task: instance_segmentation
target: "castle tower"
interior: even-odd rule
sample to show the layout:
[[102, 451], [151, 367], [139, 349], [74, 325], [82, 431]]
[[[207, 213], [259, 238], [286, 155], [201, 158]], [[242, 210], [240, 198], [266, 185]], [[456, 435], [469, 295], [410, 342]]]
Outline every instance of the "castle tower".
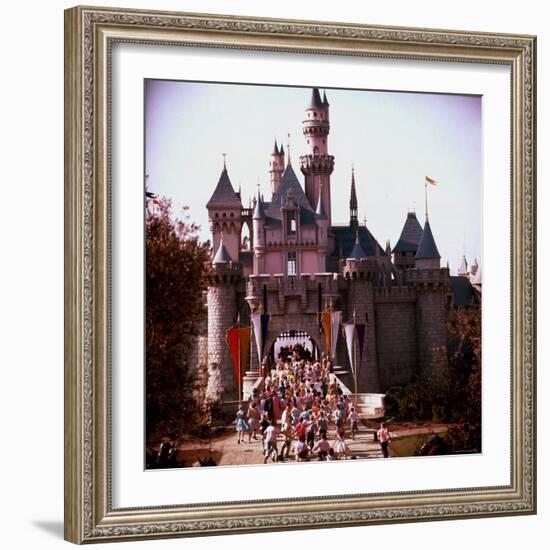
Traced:
[[275, 139], [273, 151], [271, 155], [270, 164], [270, 179], [271, 183], [272, 193], [274, 193], [278, 190], [281, 180], [282, 175], [284, 171], [285, 162], [284, 161], [284, 150], [282, 144], [279, 148]]
[[324, 93], [322, 101], [318, 88], [313, 88], [310, 101], [305, 112], [306, 116], [303, 122], [303, 132], [310, 153], [300, 157], [300, 168], [305, 177], [305, 191], [311, 205], [318, 204], [318, 197], [322, 183], [323, 193], [323, 204], [326, 210], [329, 226], [331, 226], [331, 207], [330, 176], [334, 168], [334, 157], [328, 154], [328, 135], [330, 130], [329, 115], [329, 103]]
[[328, 237], [329, 229], [329, 221], [323, 201], [323, 184], [321, 183], [319, 196], [315, 213], [317, 229], [318, 257], [318, 272], [326, 272], [326, 260], [328, 252], [329, 241]]
[[224, 160], [223, 169], [215, 189], [211, 197], [206, 206], [208, 211], [209, 223], [212, 236], [212, 245], [214, 251], [218, 251], [220, 247], [221, 236], [223, 231], [225, 247], [233, 261], [238, 261], [241, 245], [240, 239], [242, 226], [242, 205], [240, 195], [234, 190], [228, 175], [227, 168]]
[[264, 272], [264, 261], [265, 239], [265, 220], [266, 218], [262, 202], [262, 198], [258, 189], [258, 194], [255, 205], [253, 215], [253, 227], [254, 237], [253, 248], [254, 252], [253, 267], [253, 274], [259, 274]]
[[[355, 313], [356, 323], [367, 323], [364, 353], [361, 361], [358, 365], [358, 392], [380, 392], [380, 379], [377, 360], [377, 349], [375, 319], [374, 280], [373, 274], [376, 269], [373, 257], [369, 257], [361, 243], [359, 235], [359, 229], [355, 230], [355, 243], [348, 256], [344, 261], [342, 271], [347, 288], [345, 310], [346, 318], [351, 319]], [[349, 360], [344, 353], [345, 361]]]
[[358, 218], [358, 205], [356, 189], [354, 168], [352, 168], [351, 192], [350, 193], [350, 219], [349, 226], [356, 229], [359, 225]]
[[448, 269], [440, 269], [440, 257], [427, 215], [421, 238], [415, 258], [415, 268], [411, 273], [411, 279], [416, 289], [416, 322], [418, 365], [419, 372], [424, 375], [431, 376], [445, 367], [447, 363], [446, 351], [447, 347], [447, 332], [446, 328], [447, 304], [446, 298], [451, 290], [451, 281]]
[[407, 217], [398, 241], [393, 250], [394, 265], [401, 269], [411, 269], [415, 267], [415, 256], [422, 237], [423, 230], [416, 216], [416, 212], [408, 212]]
[[230, 349], [225, 340], [226, 331], [234, 325], [237, 320], [238, 311], [237, 288], [242, 279], [242, 270], [240, 264], [232, 262], [232, 257], [224, 242], [225, 237], [222, 231], [220, 235], [220, 243], [214, 255], [212, 263], [213, 269], [209, 279], [207, 298], [208, 316], [208, 385], [206, 391], [207, 399], [214, 401], [234, 401], [238, 399], [238, 386], [234, 370]]

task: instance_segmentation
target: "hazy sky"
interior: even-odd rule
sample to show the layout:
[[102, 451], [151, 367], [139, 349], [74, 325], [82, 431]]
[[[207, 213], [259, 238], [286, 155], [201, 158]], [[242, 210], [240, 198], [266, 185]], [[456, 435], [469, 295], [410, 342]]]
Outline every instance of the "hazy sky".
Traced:
[[[331, 180], [333, 223], [347, 223], [349, 219], [349, 196], [352, 164], [355, 168], [360, 221], [366, 216], [368, 228], [384, 248], [387, 238], [393, 247], [397, 242], [408, 211], [415, 208], [419, 222], [424, 223], [424, 176], [438, 180], [439, 185], [428, 189], [430, 223], [444, 266], [447, 259], [454, 274], [464, 252], [470, 263], [476, 257], [481, 265], [482, 159], [481, 134], [481, 97], [471, 96], [326, 89], [330, 110], [329, 153], [335, 156], [335, 167]], [[179, 213], [182, 206], [189, 206], [190, 219], [200, 225], [202, 239], [209, 239], [206, 204], [216, 186], [223, 164], [222, 153], [226, 153], [228, 174], [236, 191], [241, 186], [244, 206], [256, 191], [258, 181], [267, 201], [270, 197], [269, 164], [274, 138], [283, 143], [286, 151], [289, 133], [292, 164], [303, 186], [298, 157], [308, 151], [300, 126], [311, 92], [309, 88], [201, 83], [149, 80], [146, 84], [145, 109], [145, 142], [147, 185], [149, 190], [172, 199], [175, 213]]]

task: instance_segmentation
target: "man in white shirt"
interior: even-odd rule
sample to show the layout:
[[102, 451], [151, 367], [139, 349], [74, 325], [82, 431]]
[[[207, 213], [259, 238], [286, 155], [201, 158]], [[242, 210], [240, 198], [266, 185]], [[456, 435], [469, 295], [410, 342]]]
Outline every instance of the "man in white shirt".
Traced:
[[380, 423], [380, 428], [377, 433], [377, 438], [380, 443], [384, 458], [388, 458], [389, 455], [388, 450], [389, 443], [391, 440], [391, 436], [384, 423]]
[[267, 463], [270, 454], [273, 453], [273, 461], [277, 461], [278, 454], [277, 447], [277, 438], [279, 431], [276, 425], [276, 421], [274, 419], [266, 429], [264, 433], [265, 449], [264, 464]]

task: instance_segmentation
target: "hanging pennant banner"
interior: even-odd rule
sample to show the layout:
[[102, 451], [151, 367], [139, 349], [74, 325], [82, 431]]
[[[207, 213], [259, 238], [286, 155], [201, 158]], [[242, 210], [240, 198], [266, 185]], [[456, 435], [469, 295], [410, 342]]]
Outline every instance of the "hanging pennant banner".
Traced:
[[226, 332], [226, 340], [230, 347], [235, 369], [236, 378], [240, 381], [244, 372], [245, 372], [248, 355], [248, 350], [250, 345], [251, 329], [250, 327], [243, 328], [233, 327]]
[[341, 311], [332, 311], [332, 323], [331, 346], [330, 348], [331, 352], [331, 358], [334, 358], [336, 353], [336, 348], [341, 316]]
[[325, 338], [325, 348], [327, 353], [331, 353], [332, 328], [331, 323], [332, 319], [332, 315], [331, 311], [326, 311], [322, 313], [322, 322]]
[[263, 339], [262, 323], [261, 314], [252, 314], [251, 317], [251, 321], [253, 328], [255, 336], [256, 344], [258, 355], [261, 359], [262, 355]]
[[241, 379], [240, 378], [239, 367], [239, 340], [240, 330], [237, 326], [228, 330], [227, 333], [226, 340], [229, 345], [233, 360], [237, 380]]
[[364, 343], [365, 342], [366, 328], [366, 324], [357, 324], [356, 323], [355, 328], [357, 335], [358, 344], [360, 357], [360, 361], [359, 364], [361, 364], [362, 363]]
[[240, 353], [240, 369], [239, 374], [241, 378], [246, 370], [247, 361], [248, 355], [248, 351], [250, 347], [251, 330], [252, 329], [249, 327], [239, 329]]
[[268, 314], [253, 314], [251, 316], [251, 320], [254, 331], [256, 343], [257, 350], [259, 359], [261, 361], [263, 357], [268, 334], [269, 316]]
[[353, 353], [353, 344], [355, 333], [355, 323], [345, 323], [344, 326], [344, 332], [350, 363], [354, 377], [356, 375], [355, 368]]

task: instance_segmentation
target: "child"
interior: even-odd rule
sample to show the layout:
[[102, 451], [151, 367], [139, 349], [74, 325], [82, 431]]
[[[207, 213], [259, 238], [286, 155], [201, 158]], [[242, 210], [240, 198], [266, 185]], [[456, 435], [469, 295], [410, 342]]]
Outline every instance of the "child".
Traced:
[[355, 435], [358, 431], [358, 424], [359, 416], [354, 407], [351, 407], [350, 414], [349, 412], [348, 419], [350, 422], [351, 431], [351, 435], [352, 439], [355, 439]]
[[244, 443], [244, 432], [249, 430], [249, 427], [245, 419], [245, 415], [242, 404], [238, 410], [236, 416], [235, 425], [236, 423], [236, 430], [238, 434], [238, 438], [237, 443], [240, 444], [242, 440]]
[[296, 443], [295, 442], [294, 448], [295, 460], [298, 462], [303, 462], [307, 461], [308, 455], [308, 448], [305, 441], [305, 435], [301, 435]]
[[349, 449], [347, 444], [344, 439], [344, 434], [343, 429], [337, 431], [336, 440], [333, 445], [334, 452], [337, 459], [345, 459]]

